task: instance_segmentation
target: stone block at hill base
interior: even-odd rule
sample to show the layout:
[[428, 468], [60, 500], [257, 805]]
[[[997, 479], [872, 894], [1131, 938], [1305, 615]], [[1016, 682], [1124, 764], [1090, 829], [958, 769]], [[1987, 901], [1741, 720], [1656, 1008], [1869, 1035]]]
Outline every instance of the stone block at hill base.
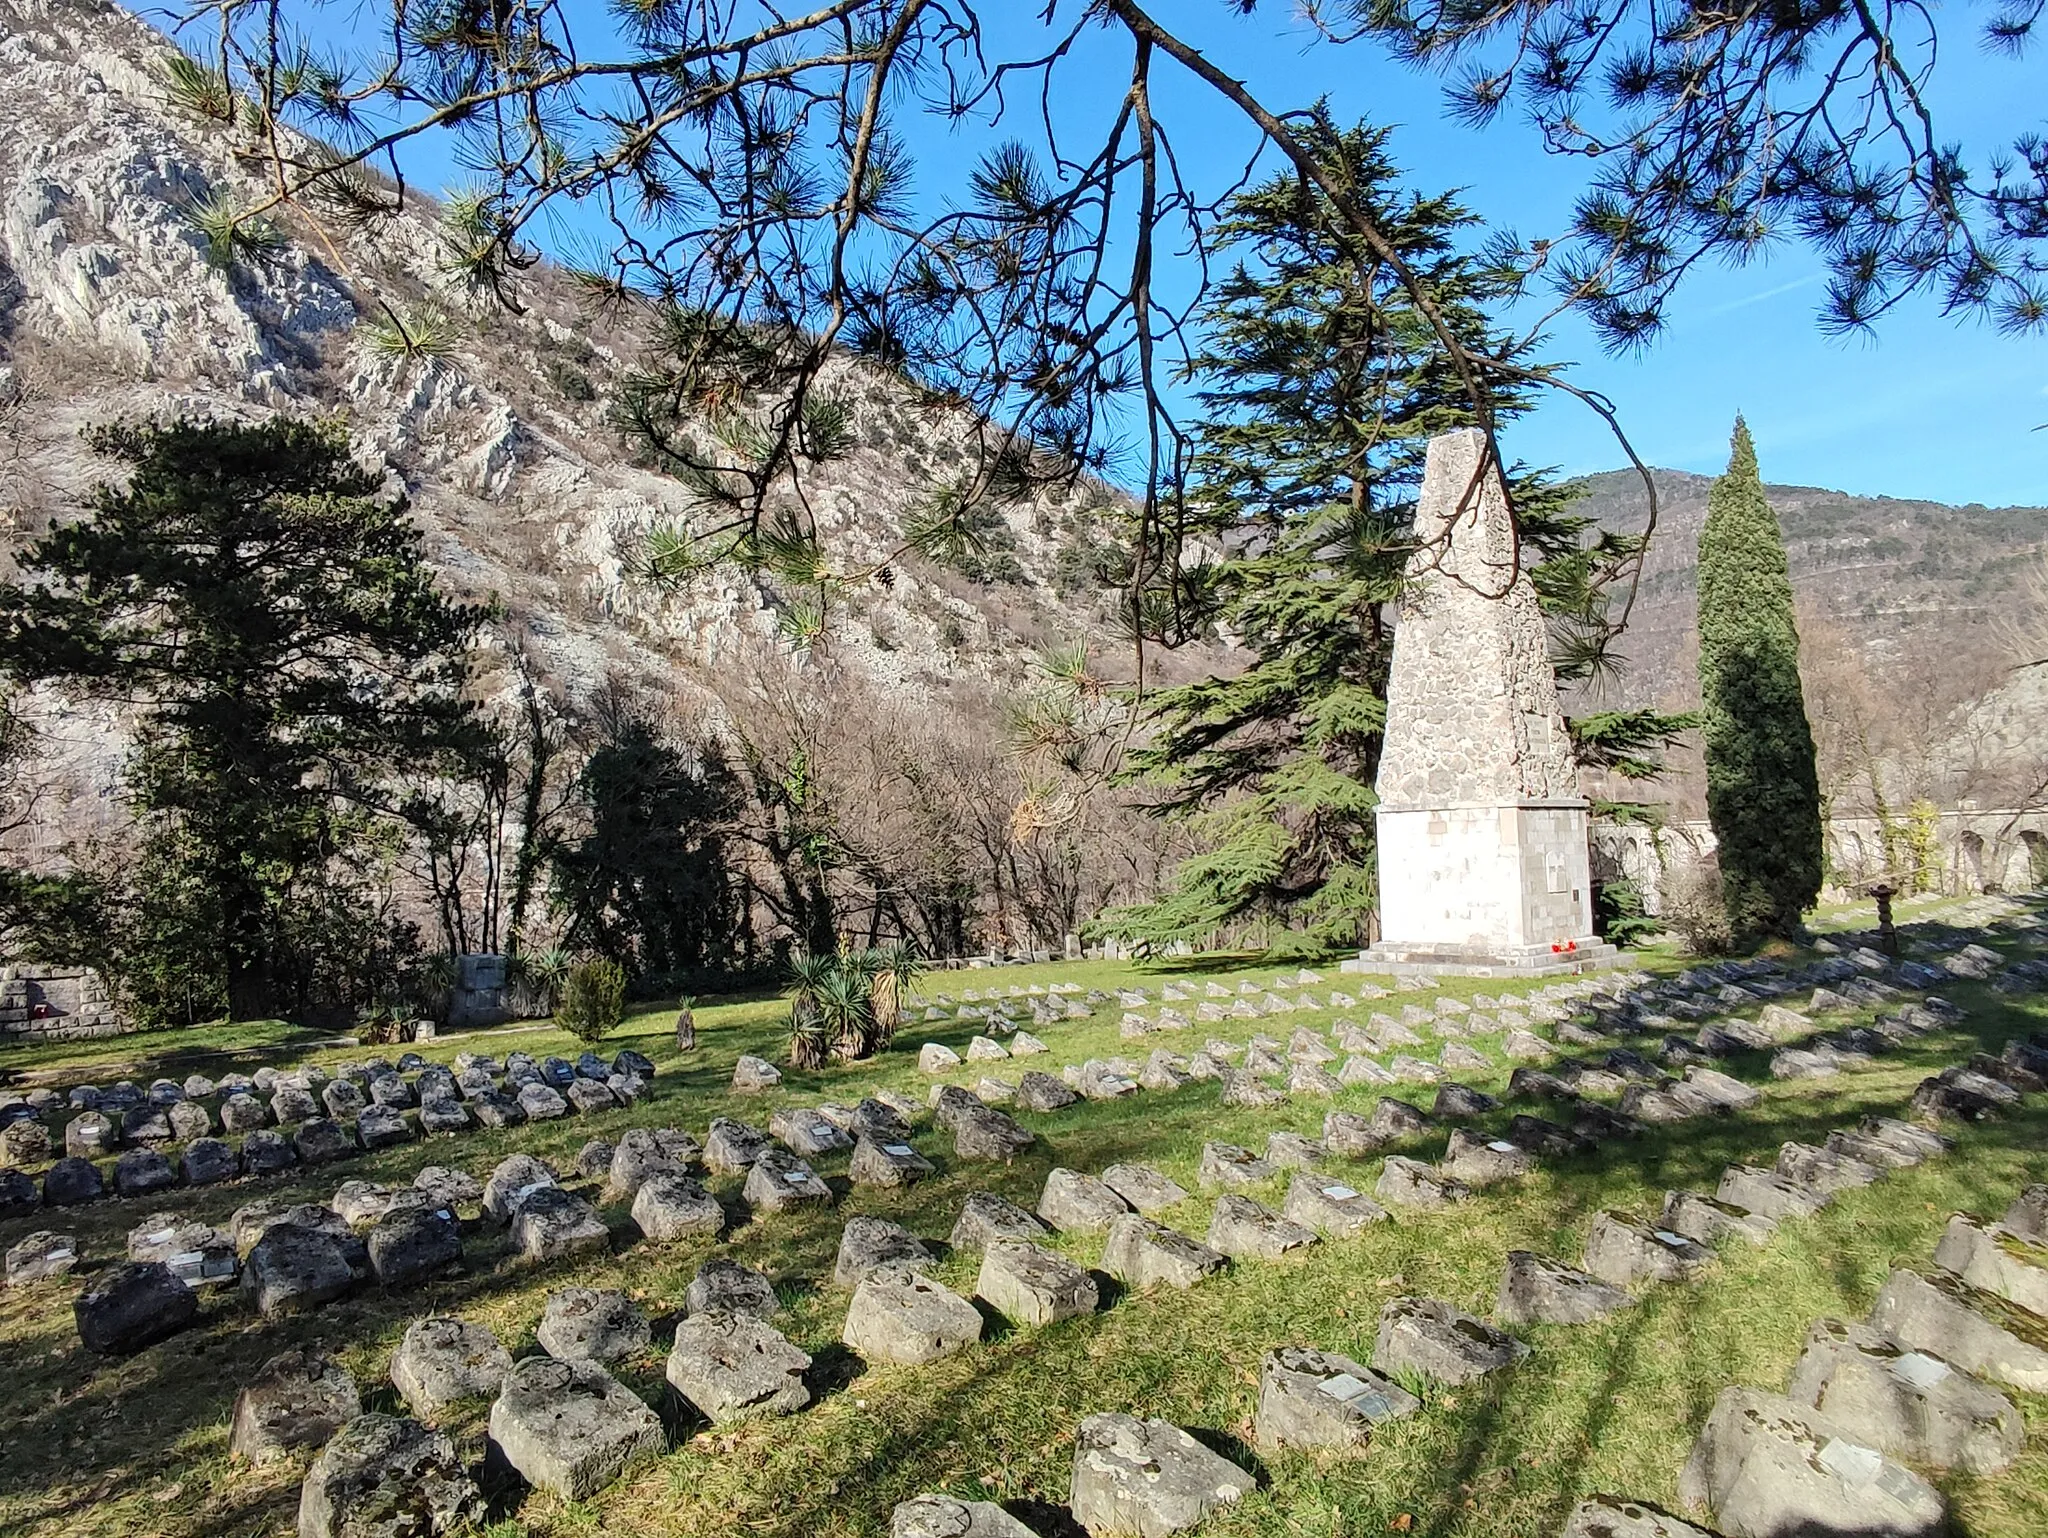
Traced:
[[1783, 1397], [1745, 1388], [1728, 1388], [1719, 1395], [1680, 1475], [1679, 1494], [1685, 1505], [1711, 1511], [1726, 1538], [1803, 1538], [1816, 1533], [1882, 1534], [1886, 1538], [1936, 1538], [1946, 1530], [1942, 1496], [1916, 1474], [1856, 1440], [1828, 1417]]
[[866, 1277], [855, 1291], [841, 1335], [845, 1344], [872, 1361], [917, 1366], [957, 1352], [980, 1340], [984, 1321], [973, 1304], [923, 1275], [900, 1268], [884, 1268]]
[[937, 1262], [929, 1248], [906, 1228], [888, 1220], [867, 1216], [854, 1216], [846, 1222], [836, 1257], [833, 1280], [839, 1286], [851, 1289], [878, 1269], [891, 1266], [929, 1272]]
[[1703, 1245], [1712, 1246], [1731, 1239], [1761, 1246], [1769, 1242], [1777, 1227], [1776, 1219], [1693, 1192], [1669, 1191], [1665, 1194], [1659, 1222], [1662, 1227]]
[[1937, 1468], [1963, 1467], [1978, 1473], [1991, 1473], [2015, 1460], [2024, 1445], [2024, 1429], [2013, 1401], [1975, 1378], [1926, 1353], [1906, 1350], [1870, 1326], [1825, 1319], [1811, 1324], [1804, 1349], [1794, 1368], [1785, 1396], [1828, 1416], [1849, 1434], [1888, 1455]]
[[321, 1446], [361, 1412], [360, 1396], [354, 1378], [330, 1357], [313, 1350], [291, 1350], [270, 1358], [240, 1390], [233, 1406], [229, 1444], [231, 1453], [259, 1464], [282, 1457], [299, 1448]]
[[830, 1205], [833, 1199], [831, 1188], [801, 1159], [780, 1149], [771, 1148], [761, 1154], [749, 1170], [743, 1189], [744, 1200], [758, 1213], [774, 1213], [810, 1206]]
[[380, 1285], [388, 1289], [417, 1286], [461, 1263], [463, 1253], [458, 1223], [448, 1210], [423, 1207], [400, 1207], [377, 1220], [366, 1238], [370, 1268]]
[[1106, 1168], [1101, 1175], [1101, 1183], [1139, 1213], [1150, 1216], [1187, 1199], [1188, 1192], [1161, 1172], [1141, 1164], [1121, 1163]]
[[298, 1514], [297, 1538], [434, 1538], [466, 1530], [482, 1518], [484, 1502], [447, 1436], [410, 1419], [374, 1413], [355, 1417], [329, 1441], [303, 1481]]
[[572, 1500], [584, 1500], [611, 1484], [635, 1458], [660, 1454], [666, 1442], [656, 1413], [597, 1364], [536, 1357], [519, 1362], [507, 1376], [489, 1417], [489, 1451], [533, 1486]]
[[1376, 1424], [1415, 1413], [1421, 1402], [1404, 1389], [1346, 1356], [1291, 1345], [1268, 1353], [1263, 1361], [1254, 1425], [1259, 1442], [1265, 1447], [1360, 1449], [1366, 1445]]
[[1619, 1287], [1646, 1282], [1685, 1282], [1694, 1277], [1715, 1259], [1712, 1251], [1671, 1230], [1655, 1229], [1618, 1214], [1603, 1211], [1594, 1216], [1585, 1245], [1584, 1267], [1588, 1274]]
[[487, 1327], [454, 1318], [429, 1318], [410, 1324], [391, 1362], [390, 1375], [394, 1387], [416, 1415], [432, 1415], [457, 1402], [496, 1395], [513, 1366], [512, 1357]]
[[1320, 1237], [1308, 1227], [1278, 1215], [1248, 1197], [1227, 1193], [1217, 1197], [1205, 1241], [1209, 1248], [1230, 1257], [1243, 1259], [1278, 1260], [1289, 1252], [1317, 1244]]
[[876, 1137], [863, 1134], [858, 1138], [848, 1164], [848, 1177], [857, 1187], [894, 1188], [911, 1185], [935, 1173], [935, 1167], [918, 1153], [908, 1142], [887, 1134]]
[[198, 1317], [197, 1295], [162, 1262], [132, 1263], [117, 1265], [101, 1275], [74, 1301], [74, 1315], [81, 1343], [89, 1350], [102, 1355], [131, 1355], [182, 1330]]
[[1135, 1538], [1165, 1538], [1193, 1527], [1218, 1507], [1235, 1503], [1256, 1486], [1252, 1475], [1202, 1445], [1185, 1431], [1162, 1420], [1139, 1420], [1124, 1413], [1091, 1415], [1077, 1431], [1069, 1505], [1076, 1520], [1096, 1538], [1135, 1534]]
[[713, 1424], [724, 1424], [750, 1415], [791, 1415], [809, 1403], [811, 1396], [803, 1378], [813, 1360], [764, 1320], [745, 1314], [694, 1312], [678, 1326], [665, 1371], [668, 1383]]
[[73, 1235], [48, 1231], [36, 1231], [26, 1235], [7, 1250], [5, 1260], [5, 1279], [8, 1286], [25, 1286], [66, 1275], [76, 1266], [79, 1256], [79, 1240]]

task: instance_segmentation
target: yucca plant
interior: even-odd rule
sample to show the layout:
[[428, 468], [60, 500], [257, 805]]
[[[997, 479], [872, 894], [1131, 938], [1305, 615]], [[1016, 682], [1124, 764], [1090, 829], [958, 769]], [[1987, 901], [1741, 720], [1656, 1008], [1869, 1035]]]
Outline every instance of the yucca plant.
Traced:
[[872, 1050], [883, 1050], [890, 1044], [901, 1023], [905, 999], [927, 968], [925, 961], [905, 942], [897, 941], [869, 953], [875, 958], [870, 975], [870, 1011], [873, 1023]]
[[824, 1029], [834, 1055], [844, 1060], [867, 1056], [872, 1032], [872, 1020], [867, 980], [856, 956], [841, 956], [826, 974], [818, 991], [818, 1001]]
[[826, 982], [836, 971], [836, 957], [804, 955], [791, 960], [790, 1018], [791, 1032], [789, 1056], [792, 1067], [814, 1069], [824, 1066], [830, 1055], [832, 1038], [824, 1023], [820, 996]]

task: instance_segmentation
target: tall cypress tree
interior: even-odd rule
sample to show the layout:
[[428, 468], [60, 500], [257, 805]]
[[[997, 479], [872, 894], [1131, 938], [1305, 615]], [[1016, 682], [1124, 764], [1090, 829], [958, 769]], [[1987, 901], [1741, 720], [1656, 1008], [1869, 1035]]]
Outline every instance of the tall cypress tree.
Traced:
[[1737, 938], [1793, 933], [1818, 896], [1822, 877], [1822, 834], [1815, 748], [1798, 672], [1798, 640], [1787, 560], [1779, 524], [1764, 494], [1751, 434], [1738, 416], [1727, 472], [1714, 483], [1698, 550], [1699, 675], [1703, 702], [1708, 811], [1717, 842], [1728, 919]]

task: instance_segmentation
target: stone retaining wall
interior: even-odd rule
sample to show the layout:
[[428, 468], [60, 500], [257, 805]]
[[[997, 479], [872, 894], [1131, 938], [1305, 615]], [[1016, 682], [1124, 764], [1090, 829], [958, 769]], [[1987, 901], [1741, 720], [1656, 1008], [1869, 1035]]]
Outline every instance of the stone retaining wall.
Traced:
[[133, 1028], [118, 1012], [101, 977], [92, 970], [24, 964], [0, 968], [0, 1042], [68, 1040], [124, 1034]]

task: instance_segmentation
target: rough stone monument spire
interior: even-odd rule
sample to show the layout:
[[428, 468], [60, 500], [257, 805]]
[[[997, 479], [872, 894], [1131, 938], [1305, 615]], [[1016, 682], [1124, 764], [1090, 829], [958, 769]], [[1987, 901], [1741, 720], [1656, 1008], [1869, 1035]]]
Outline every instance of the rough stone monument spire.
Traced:
[[1395, 633], [1384, 744], [1378, 776], [1377, 835], [1382, 939], [1360, 959], [1366, 970], [1518, 972], [1568, 969], [1611, 960], [1615, 952], [1593, 936], [1587, 811], [1548, 656], [1545, 626], [1532, 585], [1517, 564], [1516, 542], [1498, 466], [1488, 462], [1484, 433], [1469, 428], [1431, 438], [1415, 525], [1417, 544]]

